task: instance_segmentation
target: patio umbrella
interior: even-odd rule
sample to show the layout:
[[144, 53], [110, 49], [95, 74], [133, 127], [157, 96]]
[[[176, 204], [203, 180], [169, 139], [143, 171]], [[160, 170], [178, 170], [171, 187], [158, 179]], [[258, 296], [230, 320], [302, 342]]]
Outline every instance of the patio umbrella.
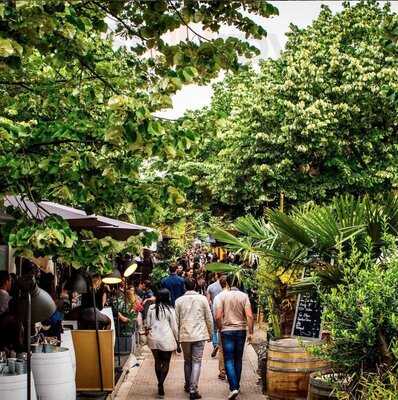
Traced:
[[129, 236], [137, 235], [142, 232], [150, 232], [154, 229], [136, 224], [129, 223], [106, 217], [93, 214], [89, 215], [84, 211], [78, 209], [52, 202], [42, 201], [37, 204], [19, 196], [6, 196], [4, 203], [5, 208], [11, 206], [22, 210], [30, 217], [39, 220], [43, 220], [50, 215], [56, 215], [68, 221], [69, 225], [76, 230], [87, 229], [92, 231], [96, 237], [101, 238], [106, 236], [110, 236], [117, 240], [126, 240]]

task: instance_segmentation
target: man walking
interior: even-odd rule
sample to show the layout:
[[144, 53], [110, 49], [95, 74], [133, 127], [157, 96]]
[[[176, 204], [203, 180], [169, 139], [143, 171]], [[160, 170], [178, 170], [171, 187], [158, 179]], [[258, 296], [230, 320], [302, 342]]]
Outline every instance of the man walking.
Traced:
[[[214, 299], [218, 294], [222, 292], [223, 288], [221, 287], [220, 280], [220, 274], [216, 273], [216, 281], [208, 286], [207, 290], [206, 295], [207, 298], [212, 311], [214, 310], [213, 304], [214, 300]], [[213, 325], [212, 340], [213, 350], [211, 354], [213, 358], [217, 355], [217, 352], [219, 348], [218, 337], [218, 333], [214, 317], [214, 313], [213, 316]]]
[[[216, 326], [215, 327], [218, 338], [218, 344], [217, 348], [218, 348], [219, 371], [219, 373], [218, 377], [221, 381], [226, 379], [226, 372], [225, 367], [224, 356], [222, 347], [221, 342], [221, 334], [218, 330]], [[229, 290], [228, 286], [227, 288], [226, 276], [225, 274], [219, 276], [219, 282], [221, 286], [223, 291], [225, 290]], [[219, 294], [214, 297], [214, 299], [212, 303], [212, 307], [213, 317], [214, 315], [215, 317], [217, 308], [218, 300], [220, 296], [220, 294]], [[214, 324], [216, 325], [216, 321]]]
[[[224, 355], [226, 371], [230, 389], [229, 400], [235, 399], [239, 395], [241, 374], [242, 370], [242, 361], [246, 337], [251, 343], [253, 333], [254, 321], [251, 306], [248, 296], [236, 287], [234, 281], [236, 278], [232, 275], [227, 275], [227, 285], [230, 289], [219, 294], [217, 298], [216, 311], [216, 321], [218, 329], [221, 331], [221, 339]], [[248, 329], [248, 337], [245, 331]]]
[[177, 299], [185, 293], [185, 283], [183, 278], [177, 275], [176, 270], [177, 272], [177, 266], [172, 264], [169, 268], [170, 275], [161, 281], [161, 287], [169, 290], [170, 292], [172, 305], [174, 306]]
[[184, 358], [185, 391], [190, 393], [190, 400], [202, 398], [198, 391], [198, 385], [201, 369], [201, 362], [206, 341], [209, 341], [212, 333], [212, 316], [208, 302], [206, 297], [194, 291], [195, 286], [195, 282], [187, 279], [185, 283], [187, 291], [183, 296], [178, 298], [175, 306], [178, 329], [179, 341], [183, 350]]

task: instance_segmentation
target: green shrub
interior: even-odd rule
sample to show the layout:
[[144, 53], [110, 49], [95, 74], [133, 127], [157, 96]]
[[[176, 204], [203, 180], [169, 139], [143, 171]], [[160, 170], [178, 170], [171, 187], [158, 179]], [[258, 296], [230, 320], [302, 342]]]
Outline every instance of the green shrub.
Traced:
[[377, 374], [370, 374], [362, 377], [359, 382], [358, 388], [355, 392], [349, 391], [337, 393], [340, 400], [398, 400], [398, 376], [391, 372], [390, 372], [381, 376]]
[[331, 361], [337, 369], [347, 372], [379, 372], [393, 367], [398, 360], [398, 346], [396, 340], [398, 329], [398, 257], [392, 258], [385, 263], [372, 261], [370, 256], [363, 253], [353, 252], [345, 267], [343, 282], [329, 291], [321, 293], [321, 298], [324, 306], [323, 321], [323, 328], [330, 331], [331, 339], [317, 350], [318, 355]]

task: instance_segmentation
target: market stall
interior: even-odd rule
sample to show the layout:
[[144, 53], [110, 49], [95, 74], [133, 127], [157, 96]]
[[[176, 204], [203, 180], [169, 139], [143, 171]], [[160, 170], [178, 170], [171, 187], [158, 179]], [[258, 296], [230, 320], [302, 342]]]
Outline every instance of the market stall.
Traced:
[[[111, 291], [94, 268], [80, 268], [77, 274], [58, 253], [41, 257], [37, 254], [28, 258], [19, 251], [15, 257], [9, 243], [4, 243], [3, 261], [0, 270], [0, 293], [7, 293], [7, 305], [3, 312], [0, 308], [0, 337], [0, 396], [8, 400], [45, 398], [49, 400], [59, 399], [57, 388], [63, 387], [64, 400], [75, 400], [77, 392], [84, 391], [111, 392], [115, 386], [115, 373], [123, 366], [119, 358], [115, 361], [115, 348], [119, 349], [120, 345], [116, 333], [119, 322], [115, 307], [118, 291]], [[96, 215], [87, 215], [84, 211], [49, 202], [34, 203], [16, 196], [6, 196], [5, 207], [0, 217], [0, 224], [6, 224], [13, 220], [13, 211], [22, 212], [35, 223], [44, 222], [52, 216], [65, 220], [74, 232], [90, 231], [93, 240], [127, 241], [131, 236], [152, 232], [150, 228]], [[112, 262], [116, 269], [121, 268], [123, 273], [123, 294], [127, 291], [127, 277], [136, 271], [129, 265], [122, 268], [115, 257]], [[44, 374], [45, 370], [52, 370], [51, 374]], [[5, 335], [5, 331], [13, 333]]]

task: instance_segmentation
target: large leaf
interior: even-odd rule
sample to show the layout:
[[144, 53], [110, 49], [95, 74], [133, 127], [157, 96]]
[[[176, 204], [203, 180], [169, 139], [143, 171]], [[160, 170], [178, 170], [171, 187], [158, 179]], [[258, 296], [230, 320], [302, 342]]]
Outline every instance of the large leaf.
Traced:
[[206, 270], [210, 272], [217, 273], [221, 272], [230, 273], [236, 273], [239, 271], [240, 267], [236, 265], [234, 265], [223, 263], [210, 263], [206, 265]]
[[312, 247], [314, 243], [310, 236], [308, 234], [305, 229], [304, 229], [289, 216], [279, 211], [275, 210], [268, 210], [267, 215], [270, 221], [281, 233], [294, 240], [308, 247]]

